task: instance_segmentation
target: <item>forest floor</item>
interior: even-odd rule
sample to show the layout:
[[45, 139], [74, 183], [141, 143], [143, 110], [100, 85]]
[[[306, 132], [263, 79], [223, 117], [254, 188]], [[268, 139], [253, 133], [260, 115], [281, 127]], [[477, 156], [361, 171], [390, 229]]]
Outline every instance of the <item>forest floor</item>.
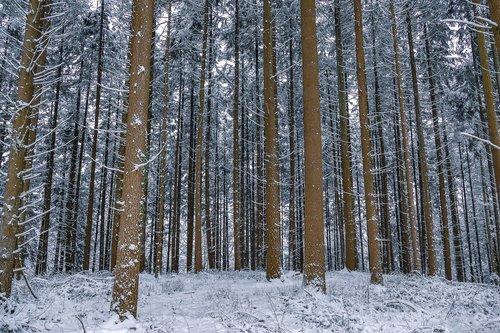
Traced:
[[121, 332], [363, 332], [500, 332], [500, 288], [492, 285], [450, 282], [440, 278], [430, 278], [418, 276], [385, 275], [385, 286], [369, 285], [369, 274], [342, 271], [327, 274], [327, 295], [302, 289], [302, 275], [291, 272], [286, 272], [281, 280], [270, 282], [266, 281], [264, 272], [210, 272], [198, 274], [168, 274], [156, 279], [150, 275], [142, 274], [140, 280], [138, 321], [131, 319], [117, 325], [117, 318], [109, 313], [113, 277], [109, 274], [81, 274], [52, 276], [48, 278], [31, 278], [31, 285], [39, 300], [35, 300], [22, 280], [16, 282], [14, 292], [8, 303], [4, 303], [0, 313], [0, 332], [86, 332], [90, 333]]

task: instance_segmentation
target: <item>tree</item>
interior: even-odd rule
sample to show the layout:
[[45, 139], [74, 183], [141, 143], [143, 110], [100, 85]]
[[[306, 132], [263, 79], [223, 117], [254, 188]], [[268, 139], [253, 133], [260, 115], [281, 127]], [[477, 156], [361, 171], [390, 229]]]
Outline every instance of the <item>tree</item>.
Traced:
[[393, 38], [394, 58], [396, 70], [396, 76], [398, 96], [398, 102], [400, 117], [400, 129], [401, 129], [404, 160], [406, 185], [407, 193], [407, 198], [403, 198], [403, 200], [407, 201], [408, 216], [410, 224], [411, 237], [412, 241], [412, 249], [414, 270], [420, 271], [421, 267], [416, 226], [415, 211], [416, 211], [414, 197], [414, 187], [411, 169], [411, 163], [406, 114], [401, 71], [399, 46], [397, 34], [397, 28], [394, 4], [394, 0], [391, 0], [390, 5], [390, 11], [392, 19], [392, 32]]
[[96, 161], [98, 137], [100, 107], [102, 86], [103, 64], [104, 42], [104, 0], [101, 0], [100, 24], [99, 29], [98, 53], [97, 64], [98, 68], [95, 106], [94, 123], [92, 147], [91, 156], [91, 160], [88, 201], [87, 212], [87, 222], [85, 232], [85, 245], [83, 259], [83, 270], [89, 270], [92, 230], [92, 225], [94, 209], [95, 176], [96, 172]]
[[162, 251], [163, 245], [164, 204], [165, 188], [165, 173], [166, 159], [167, 125], [169, 94], [169, 83], [171, 31], [171, 10], [172, 4], [170, 0], [168, 1], [167, 18], [167, 32], [165, 56], [165, 73], [163, 99], [163, 110], [161, 124], [161, 151], [159, 171], [159, 191], [158, 214], [157, 223], [155, 229], [155, 240], [154, 244], [155, 250], [154, 272], [156, 277], [161, 273], [163, 261]]
[[316, 29], [316, 11], [315, 0], [301, 0], [302, 59], [303, 69], [304, 126], [304, 150], [305, 184], [304, 257], [304, 281], [306, 285], [311, 285], [326, 292], [325, 271], [324, 238], [323, 203], [323, 184], [320, 103], [317, 44]]
[[241, 239], [240, 234], [241, 230], [240, 197], [240, 187], [239, 150], [239, 112], [240, 104], [239, 100], [240, 88], [240, 56], [239, 33], [239, 1], [235, 0], [235, 41], [234, 39], [235, 51], [234, 83], [233, 100], [233, 221], [234, 243], [234, 266], [237, 271], [241, 269]]
[[363, 41], [362, 4], [360, 0], [354, 0], [355, 27], [356, 43], [356, 57], [358, 85], [359, 115], [361, 131], [361, 140], [364, 184], [365, 188], [365, 195], [366, 217], [368, 229], [368, 242], [370, 261], [369, 261], [371, 276], [371, 282], [375, 284], [383, 284], [383, 281], [378, 237], [379, 229], [377, 217], [376, 199], [374, 194], [374, 184], [372, 166], [370, 130], [368, 112], [368, 98], [366, 80], [365, 55]]
[[207, 54], [207, 47], [209, 23], [210, 2], [209, 0], [205, 0], [204, 11], [204, 20], [202, 42], [202, 49], [201, 70], [198, 103], [197, 136], [197, 141], [195, 157], [195, 196], [194, 200], [195, 222], [194, 232], [195, 236], [195, 272], [197, 273], [202, 270], [202, 156], [203, 134], [203, 125], [205, 85]]
[[123, 188], [123, 204], [124, 210], [119, 231], [117, 262], [115, 272], [115, 281], [113, 287], [112, 308], [123, 320], [128, 311], [132, 316], [137, 317], [137, 300], [139, 275], [140, 229], [140, 223], [143, 214], [142, 205], [143, 193], [142, 188], [144, 180], [143, 172], [146, 149], [148, 111], [149, 97], [149, 88], [151, 71], [150, 66], [151, 45], [154, 9], [154, 0], [141, 1], [134, 0], [132, 6], [132, 29], [130, 47], [131, 61], [129, 70], [130, 76], [130, 88], [128, 100], [128, 109]]
[[421, 179], [422, 202], [424, 214], [425, 227], [428, 256], [428, 265], [429, 269], [428, 273], [432, 276], [436, 274], [436, 261], [433, 238], [433, 229], [432, 208], [431, 199], [426, 152], [426, 145], [423, 130], [423, 122], [421, 112], [419, 91], [415, 56], [411, 17], [411, 13], [409, 9], [406, 14], [408, 40], [411, 72], [412, 78], [414, 101], [417, 134], [418, 142], [420, 175]]
[[41, 34], [43, 22], [44, 6], [50, 6], [50, 2], [42, 0], [31, 0], [27, 13], [21, 60], [19, 70], [19, 79], [17, 95], [17, 111], [13, 119], [10, 153], [7, 167], [8, 169], [3, 198], [2, 217], [0, 228], [0, 269], [1, 273], [0, 280], [0, 292], [5, 293], [6, 296], [10, 296], [12, 284], [14, 261], [14, 252], [16, 245], [16, 238], [21, 201], [20, 197], [23, 189], [23, 181], [21, 173], [25, 168], [25, 158], [27, 150], [24, 140], [27, 134], [29, 120], [33, 110], [32, 104], [34, 89], [34, 82], [33, 78], [36, 61], [36, 50]]
[[271, 4], [270, 0], [264, 0], [263, 7], [263, 33], [264, 55], [263, 65], [264, 85], [264, 129], [265, 151], [265, 170], [266, 174], [265, 197], [266, 239], [266, 276], [268, 280], [279, 278], [281, 276], [280, 253], [280, 233], [281, 235], [280, 216], [279, 171], [279, 166], [277, 140], [277, 129], [276, 94], [276, 81], [273, 68], [274, 51], [273, 38], [273, 17]]
[[356, 270], [357, 266], [356, 233], [356, 228], [354, 214], [353, 180], [352, 178], [350, 149], [349, 120], [349, 115], [347, 107], [346, 89], [344, 67], [344, 58], [342, 40], [341, 11], [340, 0], [335, 0], [335, 31], [337, 71], [340, 124], [341, 164], [342, 168], [343, 202], [345, 223], [346, 245], [346, 266], [348, 270]]
[[495, 43], [498, 51], [500, 47], [500, 3], [496, 0], [488, 0], [490, 15], [491, 19], [497, 24], [493, 25], [492, 28], [494, 35], [495, 39]]

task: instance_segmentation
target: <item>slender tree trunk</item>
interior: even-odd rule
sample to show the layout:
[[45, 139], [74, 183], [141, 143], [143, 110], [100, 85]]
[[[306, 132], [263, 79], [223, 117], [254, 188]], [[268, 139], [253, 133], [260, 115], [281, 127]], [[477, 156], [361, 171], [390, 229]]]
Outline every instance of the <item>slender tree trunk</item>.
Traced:
[[101, 188], [100, 201], [100, 215], [99, 219], [100, 224], [100, 228], [99, 232], [100, 236], [99, 245], [99, 270], [105, 270], [105, 229], [106, 224], [105, 217], [107, 192], [109, 196], [109, 192], [107, 191], [109, 151], [109, 133], [111, 118], [111, 99], [109, 102], [106, 130], [105, 144], [104, 161], [101, 172], [102, 174], [103, 183]]
[[47, 269], [48, 246], [49, 232], [49, 228], [51, 212], [53, 176], [54, 172], [54, 162], [56, 138], [60, 99], [60, 95], [62, 76], [62, 72], [63, 44], [61, 43], [59, 50], [59, 67], [57, 71], [57, 80], [54, 106], [51, 123], [51, 132], [49, 150], [47, 157], [47, 177], [44, 186], [43, 210], [44, 214], [42, 218], [38, 248], [36, 270], [36, 274], [41, 275], [46, 273]]
[[292, 20], [290, 17], [289, 36], [289, 95], [288, 116], [289, 136], [290, 158], [290, 173], [289, 206], [289, 250], [290, 270], [297, 270], [297, 264], [296, 223], [295, 216], [295, 184], [296, 170], [295, 131], [295, 109], [294, 76], [293, 47], [293, 37], [292, 33], [293, 31]]
[[120, 224], [123, 210], [123, 187], [124, 167], [126, 131], [127, 115], [127, 111], [123, 110], [121, 117], [121, 126], [117, 127], [120, 129], [118, 155], [117, 170], [115, 194], [115, 201], [113, 211], [113, 223], [111, 241], [111, 265], [110, 269], [113, 271], [116, 265], [118, 247], [117, 249]]
[[142, 208], [144, 176], [143, 161], [146, 151], [148, 110], [145, 106], [149, 105], [149, 86], [151, 74], [150, 63], [152, 31], [153, 27], [154, 5], [154, 0], [144, 1], [134, 0], [132, 6], [132, 28], [130, 48], [131, 53], [130, 74], [130, 90], [128, 100], [128, 109], [126, 143], [123, 185], [123, 200], [124, 212], [119, 230], [118, 247], [118, 252], [113, 290], [112, 310], [116, 312], [123, 320], [128, 311], [132, 316], [137, 317], [137, 305], [139, 274], [140, 246], [140, 223], [143, 212]]
[[240, 235], [241, 231], [241, 215], [240, 192], [240, 170], [239, 166], [240, 162], [239, 155], [239, 113], [240, 73], [240, 56], [239, 33], [239, 1], [235, 0], [235, 55], [234, 85], [233, 96], [233, 220], [234, 242], [234, 267], [237, 271], [241, 269], [241, 264], [242, 260], [241, 255], [241, 239]]
[[382, 248], [383, 268], [385, 273], [388, 273], [394, 269], [394, 262], [392, 240], [392, 232], [390, 222], [390, 217], [388, 185], [388, 177], [387, 173], [388, 167], [386, 159], [386, 154], [384, 142], [383, 123], [380, 86], [379, 77], [378, 58], [376, 42], [376, 37], [375, 20], [372, 16], [372, 34], [373, 56], [374, 74], [375, 96], [375, 113], [374, 111], [379, 151], [378, 157], [379, 161], [378, 192], [379, 192], [380, 204], [381, 235], [383, 238]]
[[207, 54], [207, 46], [209, 22], [210, 2], [209, 0], [205, 0], [204, 11], [204, 22], [202, 48], [201, 70], [198, 103], [197, 136], [197, 141], [195, 157], [195, 196], [194, 201], [195, 223], [194, 233], [195, 243], [195, 274], [201, 271], [203, 267], [202, 248], [202, 216], [201, 212], [202, 208], [202, 157], [203, 135], [203, 125], [205, 85]]
[[155, 277], [158, 277], [162, 270], [163, 258], [163, 240], [164, 218], [165, 179], [166, 158], [167, 148], [166, 150], [167, 137], [169, 90], [170, 51], [171, 37], [171, 22], [172, 18], [171, 13], [171, 9], [172, 5], [171, 0], [168, 0], [167, 11], [167, 31], [165, 57], [165, 72], [163, 98], [163, 108], [161, 124], [161, 135], [160, 146], [161, 152], [160, 156], [159, 177], [159, 185], [158, 216], [156, 222], [154, 242], [154, 254], [155, 252], [154, 271]]
[[266, 177], [265, 196], [266, 218], [266, 276], [268, 280], [279, 278], [281, 276], [280, 259], [280, 233], [279, 167], [279, 163], [277, 147], [277, 116], [275, 96], [275, 80], [273, 66], [274, 51], [273, 46], [273, 16], [270, 0], [264, 0], [263, 22], [264, 60], [264, 111], [265, 163]]
[[[205, 157], [205, 221], [206, 237], [208, 257], [208, 266], [210, 270], [215, 268], [215, 250], [213, 242], [213, 229], [211, 217], [210, 182], [210, 147], [212, 143], [211, 140], [211, 130], [212, 96], [212, 76], [213, 52], [213, 46], [212, 29], [210, 29], [209, 36], [210, 41], [208, 55], [208, 67], [207, 112], [207, 125], [206, 134]], [[210, 10], [209, 24], [212, 25], [212, 10]]]
[[196, 127], [196, 123], [194, 110], [195, 106], [194, 97], [194, 83], [192, 79], [191, 82], [190, 107], [190, 144], [188, 168], [188, 194], [187, 215], [188, 213], [187, 222], [187, 271], [190, 272], [193, 270], [192, 264], [193, 256], [193, 245], [194, 211], [194, 198], [195, 176], [195, 166], [196, 132], [195, 134]]
[[479, 234], [477, 219], [478, 217], [476, 211], [475, 200], [473, 186], [471, 171], [471, 167], [470, 162], [468, 149], [466, 149], [466, 157], [468, 173], [468, 177], [470, 186], [471, 197], [472, 207], [474, 226], [475, 239], [477, 251], [477, 261], [479, 268], [477, 276], [478, 277], [477, 282], [482, 283], [483, 281], [483, 271], [481, 251], [481, 245], [480, 241]]
[[94, 118], [93, 140], [92, 144], [89, 189], [87, 212], [87, 220], [85, 232], [85, 244], [83, 258], [83, 270], [85, 271], [89, 269], [91, 245], [92, 227], [95, 185], [96, 163], [97, 148], [100, 107], [101, 93], [102, 82], [103, 64], [104, 42], [104, 0], [101, 0], [101, 6], [99, 36], [99, 46], [97, 64], [98, 67], [96, 89], [96, 100]]
[[72, 244], [76, 231], [73, 224], [74, 224], [73, 218], [75, 214], [75, 207], [76, 195], [75, 188], [77, 185], [77, 174], [78, 154], [79, 132], [81, 98], [82, 86], [81, 88], [83, 67], [83, 59], [80, 64], [80, 77], [74, 116], [74, 127], [72, 137], [72, 142], [69, 177], [68, 192], [68, 197], [65, 208], [66, 212], [65, 221], [66, 219], [65, 244], [65, 271], [69, 272], [73, 271], [74, 256]]
[[443, 131], [445, 158], [445, 170], [447, 177], [451, 209], [452, 230], [453, 236], [453, 243], [455, 258], [455, 267], [457, 280], [460, 282], [465, 282], [464, 276], [463, 259], [463, 255], [460, 223], [459, 216], [458, 203], [456, 197], [456, 186], [455, 188], [453, 173], [451, 167], [451, 163], [448, 143], [446, 129], [444, 126]]
[[[404, 154], [403, 153], [401, 147], [401, 134], [400, 125], [401, 121], [399, 115], [401, 114], [397, 111], [394, 112], [393, 120], [395, 137], [396, 161], [396, 173], [397, 187], [399, 190], [394, 196], [398, 196], [399, 206], [399, 217], [401, 229], [401, 237], [402, 267], [403, 274], [411, 272], [410, 242], [408, 232], [408, 206], [409, 206], [406, 184], [404, 180], [404, 172], [402, 164]], [[395, 87], [394, 92], [394, 96], [395, 110], [398, 110], [399, 106], [398, 90]], [[396, 79], [394, 79], [394, 86], [396, 86]]]
[[335, 30], [337, 70], [339, 107], [340, 117], [340, 134], [341, 154], [343, 201], [345, 225], [346, 245], [346, 265], [347, 269], [352, 271], [357, 269], [356, 230], [354, 211], [353, 182], [351, 167], [349, 124], [349, 114], [347, 108], [346, 88], [344, 70], [344, 61], [342, 40], [341, 11], [340, 0], [335, 0]]
[[181, 77], [181, 83], [179, 97], [180, 95], [177, 119], [178, 119], [176, 145], [174, 165], [175, 170], [174, 173], [174, 189], [173, 218], [172, 225], [170, 229], [171, 237], [171, 250], [172, 262], [171, 271], [177, 273], [179, 272], [179, 260], [180, 240], [179, 236], [180, 232], [180, 208], [181, 204], [180, 202], [181, 198], [180, 194], [181, 188], [181, 179], [182, 157], [182, 147], [181, 143], [183, 134], [183, 119], [182, 115], [183, 103], [183, 92], [182, 75]]
[[419, 153], [419, 162], [421, 179], [422, 199], [421, 197], [424, 212], [425, 224], [425, 237], [427, 242], [428, 262], [428, 274], [432, 276], [436, 274], [436, 260], [434, 247], [433, 234], [432, 206], [429, 182], [427, 161], [424, 135], [423, 130], [420, 102], [416, 64], [413, 37], [410, 9], [406, 14], [408, 39], [413, 88], [416, 119], [416, 125]]
[[[464, 215], [464, 219], [466, 230], [467, 247], [468, 251], [469, 265], [470, 278], [472, 279], [472, 282], [476, 282], [476, 277], [474, 272], [473, 255], [473, 249], [471, 240], [471, 236], [469, 220], [469, 214], [467, 197], [465, 179], [464, 166], [465, 162], [463, 158], [461, 145], [459, 143], [459, 151], [460, 165], [462, 188], [462, 192]], [[468, 185], [472, 187], [472, 184]]]
[[366, 81], [365, 54], [363, 41], [362, 4], [361, 0], [354, 0], [355, 27], [356, 43], [356, 56], [358, 87], [359, 109], [359, 115], [361, 131], [361, 140], [365, 197], [366, 213], [366, 217], [368, 229], [368, 238], [369, 248], [371, 280], [372, 284], [383, 284], [382, 270], [380, 259], [380, 253], [378, 237], [379, 231], [376, 202], [374, 187], [374, 180], [372, 166], [370, 131], [369, 125], [368, 108], [368, 98]]
[[390, 5], [390, 11], [392, 19], [392, 29], [394, 53], [396, 72], [398, 96], [400, 119], [401, 125], [402, 139], [406, 181], [408, 209], [408, 214], [412, 243], [412, 249], [414, 270], [419, 271], [421, 270], [420, 257], [418, 243], [415, 213], [414, 185], [412, 175], [409, 143], [408, 136], [407, 121], [405, 108], [402, 78], [400, 64], [400, 58], [396, 19], [394, 5], [394, 0], [391, 0]]
[[445, 279], [452, 280], [451, 259], [451, 254], [449, 237], [448, 214], [445, 183], [445, 175], [443, 169], [443, 151], [441, 139], [441, 131], [439, 121], [438, 103], [431, 60], [431, 48], [428, 33], [427, 26], [424, 26], [424, 35], [426, 51], [427, 70], [433, 122], [433, 126], [434, 140], [436, 148], [437, 168], [439, 183], [439, 193], [441, 212], [441, 220], [443, 244], [443, 255], [445, 270]]

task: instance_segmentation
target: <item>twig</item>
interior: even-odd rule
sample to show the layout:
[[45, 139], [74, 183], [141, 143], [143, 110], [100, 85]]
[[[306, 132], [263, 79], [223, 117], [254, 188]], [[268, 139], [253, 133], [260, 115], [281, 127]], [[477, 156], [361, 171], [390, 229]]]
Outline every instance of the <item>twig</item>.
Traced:
[[82, 327], [83, 331], [83, 333], [86, 333], [86, 329], [83, 322], [79, 316], [75, 315], [75, 316], [80, 323]]

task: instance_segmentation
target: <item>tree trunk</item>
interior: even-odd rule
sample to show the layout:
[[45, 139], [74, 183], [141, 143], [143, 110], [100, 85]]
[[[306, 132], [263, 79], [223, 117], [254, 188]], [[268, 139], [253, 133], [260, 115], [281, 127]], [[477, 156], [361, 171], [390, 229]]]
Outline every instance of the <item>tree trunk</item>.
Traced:
[[441, 212], [442, 238], [443, 238], [443, 255], [445, 270], [445, 279], [452, 280], [451, 260], [451, 254], [449, 235], [448, 216], [448, 212], [446, 196], [445, 179], [443, 168], [443, 151], [441, 139], [441, 131], [439, 121], [438, 103], [431, 60], [431, 51], [430, 42], [428, 36], [427, 26], [425, 24], [424, 29], [424, 35], [426, 50], [427, 71], [429, 84], [429, 89], [431, 104], [433, 123], [434, 140], [436, 148], [437, 164], [437, 168], [439, 183], [439, 193]]
[[[478, 33], [478, 45], [481, 69], [482, 70], [483, 86], [485, 98], [486, 111], [489, 133], [489, 141], [498, 148], [500, 145], [500, 139], [495, 108], [495, 101], [492, 82], [489, 67], [488, 53], [484, 31], [482, 27], [477, 27]], [[500, 205], [500, 149], [492, 149], [493, 162], [495, 181], [495, 187], [497, 195], [496, 202], [498, 208]], [[496, 218], [497, 244], [496, 252], [500, 256], [500, 221]], [[495, 15], [494, 19], [498, 22], [497, 14], [500, 10], [497, 5], [494, 5], [489, 8], [493, 11], [491, 15]], [[498, 43], [498, 29], [496, 29], [495, 37]], [[480, 0], [474, 0], [474, 4], [480, 5]], [[477, 17], [477, 10], [475, 7], [475, 14]], [[492, 2], [490, 1], [490, 6]]]
[[432, 276], [436, 274], [436, 261], [433, 238], [433, 230], [432, 207], [429, 183], [428, 170], [424, 135], [423, 130], [421, 111], [416, 64], [410, 11], [408, 10], [406, 15], [408, 40], [409, 47], [410, 63], [412, 78], [416, 119], [416, 125], [419, 153], [419, 162], [422, 187], [421, 185], [422, 195], [421, 201], [423, 206], [425, 223], [425, 236], [427, 242], [428, 262], [428, 274]]
[[156, 222], [154, 242], [154, 254], [155, 252], [154, 271], [155, 277], [158, 277], [162, 270], [163, 258], [163, 241], [164, 215], [165, 181], [166, 155], [167, 151], [166, 147], [167, 139], [168, 112], [169, 92], [169, 78], [170, 60], [171, 28], [171, 22], [172, 18], [171, 13], [171, 9], [172, 5], [171, 0], [168, 0], [167, 11], [167, 31], [165, 57], [165, 72], [163, 98], [163, 108], [161, 124], [161, 134], [160, 147], [161, 151], [160, 155], [159, 178], [158, 216]]
[[369, 254], [370, 260], [371, 283], [376, 284], [383, 284], [382, 270], [381, 266], [380, 257], [379, 240], [378, 242], [379, 229], [374, 185], [374, 181], [372, 165], [370, 131], [368, 111], [369, 107], [366, 79], [365, 56], [363, 41], [362, 4], [361, 0], [354, 0], [355, 31], [356, 39], [356, 56], [358, 87], [359, 109], [359, 115], [361, 131], [361, 140], [365, 197], [366, 212], [366, 216], [368, 231]]
[[455, 267], [457, 280], [464, 283], [463, 255], [460, 223], [458, 205], [456, 197], [456, 186], [455, 188], [453, 173], [451, 167], [451, 163], [448, 143], [446, 129], [444, 125], [443, 132], [445, 156], [445, 170], [447, 177], [451, 209], [452, 230], [453, 236], [453, 243], [455, 258]]
[[347, 108], [347, 103], [346, 88], [344, 70], [344, 60], [342, 40], [341, 11], [340, 0], [335, 0], [335, 30], [336, 50], [338, 89], [340, 120], [340, 136], [341, 154], [343, 201], [345, 225], [346, 253], [346, 269], [353, 271], [357, 269], [357, 260], [356, 228], [354, 212], [353, 181], [351, 167], [349, 124], [349, 114]]
[[21, 201], [20, 197], [23, 189], [23, 180], [21, 174], [25, 167], [26, 146], [24, 145], [33, 108], [32, 102], [34, 90], [33, 76], [34, 72], [35, 53], [40, 37], [43, 23], [44, 5], [49, 5], [47, 1], [30, 0], [24, 36], [22, 58], [20, 64], [17, 98], [17, 113], [13, 116], [11, 142], [4, 193], [4, 201], [2, 211], [2, 222], [0, 226], [0, 233], [2, 237], [0, 241], [0, 269], [1, 273], [0, 280], [0, 291], [9, 297], [11, 292], [14, 263], [14, 252], [16, 245], [16, 238]]
[[128, 110], [123, 188], [123, 202], [124, 210], [119, 231], [117, 260], [113, 290], [112, 309], [124, 320], [127, 312], [137, 318], [137, 299], [138, 293], [140, 249], [140, 223], [143, 212], [142, 208], [144, 176], [143, 161], [146, 151], [147, 129], [148, 110], [145, 106], [149, 105], [149, 86], [151, 73], [150, 64], [152, 29], [153, 30], [154, 0], [144, 1], [134, 0], [132, 7], [132, 28], [130, 48], [131, 60], [129, 71], [130, 75], [130, 90], [128, 100]]
[[89, 269], [91, 245], [94, 200], [95, 184], [96, 164], [96, 160], [98, 137], [101, 92], [102, 86], [103, 61], [104, 45], [104, 0], [101, 0], [101, 4], [99, 36], [99, 45], [97, 63], [98, 67], [96, 89], [96, 100], [94, 118], [93, 140], [92, 144], [89, 189], [87, 212], [87, 220], [85, 232], [85, 244], [83, 258], [83, 270], [85, 271]]
[[304, 239], [305, 243], [304, 252], [304, 284], [326, 292], [324, 246], [323, 196], [322, 144], [321, 139], [321, 122], [317, 42], [316, 29], [316, 11], [315, 0], [301, 0], [301, 25], [302, 47], [304, 113], [304, 144], [305, 188], [305, 220]]
[[274, 56], [273, 41], [273, 15], [270, 0], [264, 0], [263, 20], [264, 66], [264, 117], [265, 159], [266, 181], [265, 189], [266, 225], [266, 276], [268, 280], [279, 278], [281, 276], [280, 259], [280, 216], [279, 183], [279, 163], [277, 147], [277, 116], [275, 96], [275, 87], [276, 83], [273, 74], [273, 60]]
[[195, 157], [195, 194], [194, 201], [195, 223], [194, 233], [195, 243], [195, 274], [201, 271], [203, 267], [202, 246], [202, 216], [201, 212], [202, 208], [202, 156], [203, 134], [203, 125], [205, 85], [207, 54], [207, 43], [208, 37], [210, 2], [209, 0], [205, 0], [204, 11], [204, 22], [202, 48], [201, 70], [198, 103], [197, 136], [197, 141]]
[[58, 63], [60, 64], [57, 71], [57, 78], [55, 100], [51, 123], [51, 130], [49, 150], [47, 157], [47, 177], [44, 186], [43, 212], [42, 223], [41, 221], [36, 268], [36, 274], [41, 275], [45, 274], [47, 270], [48, 244], [51, 207], [51, 203], [53, 179], [54, 163], [56, 138], [60, 99], [60, 95], [62, 76], [63, 44], [61, 43], [59, 50], [59, 58]]
[[[495, 38], [495, 43], [497, 48], [500, 52], [500, 2], [497, 0], [488, 0], [490, 14], [490, 18], [494, 23], [495, 21], [496, 25], [492, 26], [493, 33]], [[476, 0], [475, 4], [479, 4], [479, 0]]]
[[394, 53], [396, 72], [398, 96], [400, 118], [401, 126], [404, 161], [405, 166], [408, 209], [408, 215], [410, 227], [412, 243], [412, 248], [414, 271], [421, 271], [420, 257], [417, 234], [415, 214], [414, 184], [412, 175], [409, 143], [408, 136], [407, 121], [404, 100], [403, 85], [400, 64], [400, 57], [397, 33], [396, 19], [394, 5], [394, 0], [391, 0], [390, 5], [390, 11], [392, 19], [392, 29]]
[[239, 155], [239, 115], [240, 71], [240, 60], [239, 29], [239, 1], [235, 0], [235, 55], [234, 83], [233, 96], [233, 220], [234, 242], [234, 267], [237, 271], [241, 269], [241, 239], [240, 234], [241, 230], [241, 215], [240, 192], [240, 170], [239, 166], [240, 162]]

